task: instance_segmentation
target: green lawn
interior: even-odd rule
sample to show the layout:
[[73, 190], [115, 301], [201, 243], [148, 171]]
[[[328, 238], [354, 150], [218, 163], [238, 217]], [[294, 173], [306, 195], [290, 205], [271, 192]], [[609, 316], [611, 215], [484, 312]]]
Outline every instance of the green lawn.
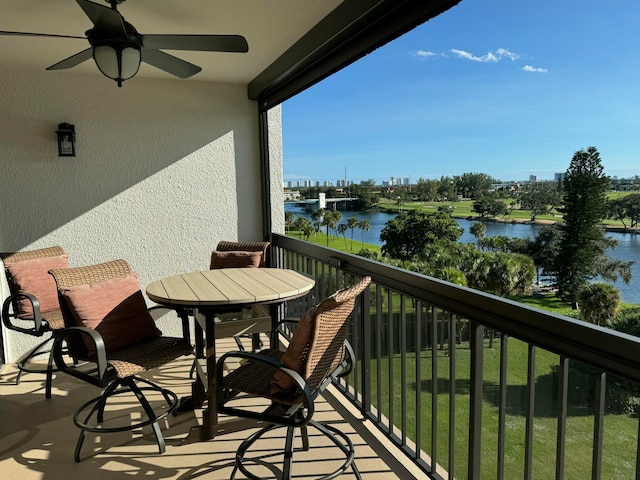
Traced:
[[[401, 210], [419, 209], [436, 211], [439, 207], [451, 207], [453, 216], [459, 218], [479, 218], [478, 214], [472, 211], [473, 200], [464, 200], [453, 202], [409, 202], [402, 204]], [[530, 213], [523, 210], [513, 210], [509, 215], [496, 218], [502, 221], [513, 222], [530, 221]], [[396, 213], [400, 210], [395, 202], [382, 198], [377, 207], [385, 211]], [[535, 220], [556, 221], [562, 218], [559, 213], [554, 211], [554, 214], [544, 215], [538, 215]]]
[[[356, 229], [355, 228], [353, 240], [352, 242], [350, 231], [346, 233], [345, 238], [341, 235], [337, 236], [331, 232], [327, 239], [327, 233], [317, 232], [310, 237], [307, 241], [314, 244], [348, 253], [357, 254], [363, 247], [375, 252], [380, 252], [381, 248], [380, 246], [361, 242], [360, 230]], [[291, 230], [286, 233], [292, 237], [300, 239], [299, 231]]]
[[[454, 202], [409, 202], [405, 203], [399, 208], [396, 202], [386, 199], [381, 199], [377, 207], [385, 211], [396, 213], [402, 210], [415, 209], [432, 210], [434, 211], [443, 206], [452, 208], [452, 215], [457, 218], [461, 218], [470, 219], [479, 218], [478, 214], [472, 211], [473, 200], [465, 200]], [[523, 222], [530, 221], [530, 212], [517, 209], [512, 211], [509, 215], [496, 217], [495, 220], [507, 222]], [[562, 215], [555, 210], [550, 214], [537, 216], [535, 221], [546, 222], [556, 222], [562, 220]], [[609, 227], [618, 228], [623, 227], [622, 222], [612, 219], [605, 219], [603, 225]], [[606, 196], [610, 199], [620, 198], [636, 192], [609, 192]]]
[[[416, 383], [415, 370], [415, 353], [407, 356], [404, 376], [399, 356], [394, 357], [393, 366], [394, 389], [393, 399], [395, 424], [400, 426], [402, 406], [400, 382], [406, 379], [407, 397], [408, 437], [415, 438], [415, 426], [416, 398], [421, 402], [421, 447], [426, 453], [431, 453], [431, 431], [432, 417], [437, 420], [437, 462], [446, 468], [448, 462], [450, 357], [440, 350], [437, 356], [438, 375], [437, 412], [431, 410], [433, 387], [430, 377], [432, 358], [430, 351], [422, 351], [420, 355], [422, 378]], [[557, 430], [557, 389], [555, 371], [559, 356], [537, 349], [536, 356], [535, 412], [533, 443], [533, 479], [555, 479], [556, 434]], [[526, 382], [528, 353], [526, 344], [511, 338], [508, 345], [507, 404], [505, 440], [505, 470], [507, 479], [523, 479], [526, 401], [528, 391]], [[500, 346], [497, 340], [490, 349], [486, 344], [484, 351], [484, 393], [482, 427], [482, 479], [496, 479], [498, 440], [498, 398]], [[606, 416], [604, 429], [603, 478], [633, 478], [635, 469], [635, 448], [637, 441], [638, 420], [628, 415], [611, 413]], [[571, 405], [567, 425], [565, 480], [582, 480], [590, 477], [594, 418], [591, 409], [584, 405]], [[470, 351], [466, 343], [456, 347], [454, 478], [466, 478], [469, 404], [469, 377]], [[372, 365], [372, 377], [375, 383], [377, 367], [382, 373], [382, 414], [389, 415], [388, 389], [389, 365], [386, 357]], [[418, 384], [420, 395], [416, 397]]]

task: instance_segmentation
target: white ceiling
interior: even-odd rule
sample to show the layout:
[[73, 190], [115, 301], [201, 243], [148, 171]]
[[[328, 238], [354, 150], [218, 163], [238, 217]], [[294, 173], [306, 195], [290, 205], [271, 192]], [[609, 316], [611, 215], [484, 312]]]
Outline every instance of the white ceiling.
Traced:
[[[245, 37], [249, 45], [249, 53], [234, 53], [166, 51], [171, 54], [202, 67], [202, 71], [186, 81], [192, 80], [247, 84], [252, 80], [338, 5], [343, 0], [128, 0], [118, 6], [119, 12], [142, 34], [238, 34]], [[93, 25], [75, 0], [0, 0], [0, 30], [81, 36]], [[89, 47], [88, 40], [41, 37], [8, 36], [0, 35], [0, 70], [39, 71]], [[49, 71], [49, 75], [81, 74], [101, 75], [93, 61], [89, 60], [69, 70]], [[143, 63], [137, 77], [174, 78], [170, 74]], [[98, 4], [109, 6], [105, 0], [94, 0]]]

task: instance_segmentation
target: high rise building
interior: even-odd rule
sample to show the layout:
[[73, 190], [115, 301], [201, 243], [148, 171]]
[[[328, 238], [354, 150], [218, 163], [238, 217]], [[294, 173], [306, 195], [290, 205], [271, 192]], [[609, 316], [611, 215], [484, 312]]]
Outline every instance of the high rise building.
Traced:
[[563, 173], [555, 173], [554, 176], [554, 181], [559, 183], [563, 182], [566, 174], [566, 172], [561, 172]]

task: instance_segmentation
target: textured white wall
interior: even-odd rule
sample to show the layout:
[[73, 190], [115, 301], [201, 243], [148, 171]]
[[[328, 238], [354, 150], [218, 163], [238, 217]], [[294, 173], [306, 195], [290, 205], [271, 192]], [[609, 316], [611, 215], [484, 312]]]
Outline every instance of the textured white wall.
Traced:
[[[143, 288], [151, 281], [169, 275], [208, 267], [209, 254], [219, 240], [261, 240], [262, 234], [257, 103], [247, 100], [245, 85], [222, 85], [196, 81], [133, 79], [124, 83], [122, 89], [106, 78], [65, 75], [48, 72], [29, 76], [0, 71], [0, 81], [3, 86], [0, 98], [0, 252], [60, 245], [68, 252], [71, 266], [79, 266], [120, 258], [127, 259], [138, 273]], [[54, 132], [61, 121], [76, 125], [77, 157], [58, 158]], [[33, 342], [4, 331], [8, 361], [12, 361]], [[271, 147], [274, 185], [280, 187], [282, 180], [281, 145]], [[271, 142], [280, 143], [280, 112], [278, 108], [270, 113]], [[282, 232], [281, 188], [275, 188], [274, 225]], [[169, 320], [162, 330], [174, 328]]]

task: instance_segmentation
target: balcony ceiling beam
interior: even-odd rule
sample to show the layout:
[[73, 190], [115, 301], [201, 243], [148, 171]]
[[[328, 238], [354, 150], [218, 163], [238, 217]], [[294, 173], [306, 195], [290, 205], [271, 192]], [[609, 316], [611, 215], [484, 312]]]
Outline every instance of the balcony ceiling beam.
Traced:
[[352, 63], [362, 57], [459, 3], [461, 0], [346, 0], [341, 4], [253, 80], [248, 84], [248, 98], [259, 101], [262, 111], [271, 108]]

